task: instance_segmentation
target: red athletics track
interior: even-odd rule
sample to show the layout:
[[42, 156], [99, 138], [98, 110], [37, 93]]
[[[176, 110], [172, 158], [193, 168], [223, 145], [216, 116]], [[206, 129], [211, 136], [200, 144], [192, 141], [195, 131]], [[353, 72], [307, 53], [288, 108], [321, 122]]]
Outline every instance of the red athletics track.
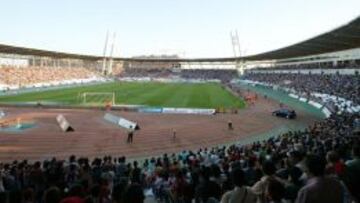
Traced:
[[[8, 117], [20, 117], [25, 120], [32, 120], [37, 123], [37, 127], [17, 134], [0, 132], [0, 161], [12, 161], [18, 159], [41, 160], [53, 157], [66, 158], [73, 154], [80, 156], [94, 157], [98, 156], [111, 155], [115, 157], [124, 155], [131, 158], [140, 157], [145, 157], [167, 153], [179, 152], [186, 149], [197, 149], [240, 140], [249, 135], [260, 134], [290, 122], [298, 122], [308, 124], [312, 123], [316, 120], [310, 115], [303, 113], [294, 121], [272, 117], [270, 112], [278, 107], [278, 103], [270, 100], [259, 98], [254, 106], [249, 106], [244, 109], [240, 110], [238, 114], [219, 114], [211, 116], [197, 115], [182, 115], [133, 113], [127, 112], [113, 111], [112, 113], [122, 116], [139, 124], [142, 130], [135, 132], [133, 144], [126, 144], [126, 131], [110, 123], [106, 122], [103, 118], [105, 112], [100, 110], [80, 109], [47, 109], [25, 108], [1, 108], [8, 113]], [[55, 118], [60, 113], [65, 115], [74, 128], [76, 132], [65, 133], [60, 130]], [[234, 128], [233, 132], [227, 129], [228, 120], [232, 121]], [[177, 139], [172, 141], [172, 128], [177, 130]]]

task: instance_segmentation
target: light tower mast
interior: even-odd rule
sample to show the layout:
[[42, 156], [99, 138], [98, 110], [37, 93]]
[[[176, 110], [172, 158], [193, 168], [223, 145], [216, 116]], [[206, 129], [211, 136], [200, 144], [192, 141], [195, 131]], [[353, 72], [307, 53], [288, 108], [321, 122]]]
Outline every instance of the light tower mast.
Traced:
[[112, 74], [113, 66], [113, 54], [115, 45], [116, 37], [116, 32], [113, 33], [113, 38], [110, 52], [109, 61], [109, 66], [107, 70], [108, 72], [108, 74]]
[[235, 32], [230, 32], [231, 41], [233, 50], [234, 57], [241, 57], [241, 51], [240, 42], [238, 34], [238, 32], [236, 29]]
[[106, 74], [106, 68], [107, 62], [106, 55], [107, 51], [107, 47], [109, 35], [109, 31], [107, 31], [106, 36], [104, 48], [103, 53], [103, 58], [102, 71], [101, 69], [102, 74]]
[[235, 32], [230, 31], [230, 35], [233, 51], [234, 57], [236, 58], [235, 63], [235, 68], [240, 72], [238, 73], [243, 74], [244, 64], [241, 58], [242, 57], [242, 53], [241, 50], [239, 37], [238, 32], [236, 29]]

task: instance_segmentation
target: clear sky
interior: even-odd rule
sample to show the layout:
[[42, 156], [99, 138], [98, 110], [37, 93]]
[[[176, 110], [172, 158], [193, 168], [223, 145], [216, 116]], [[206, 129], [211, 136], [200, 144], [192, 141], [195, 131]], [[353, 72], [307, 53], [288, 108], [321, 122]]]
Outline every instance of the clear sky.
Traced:
[[193, 58], [198, 57], [233, 57], [230, 35], [231, 30], [238, 30], [242, 48], [246, 55], [268, 51], [298, 42], [330, 30], [346, 23], [360, 15], [360, 0], [197, 0], [0, 0], [0, 44], [6, 44], [51, 50], [85, 54], [102, 55], [106, 33], [109, 30], [117, 33], [115, 56], [127, 57], [137, 55], [185, 53], [185, 57]]

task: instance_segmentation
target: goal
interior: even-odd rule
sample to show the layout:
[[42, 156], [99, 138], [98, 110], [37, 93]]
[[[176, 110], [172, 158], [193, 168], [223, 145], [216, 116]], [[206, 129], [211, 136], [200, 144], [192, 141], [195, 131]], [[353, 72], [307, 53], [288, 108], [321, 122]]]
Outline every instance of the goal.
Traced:
[[101, 105], [101, 106], [110, 104], [111, 105], [115, 105], [115, 93], [113, 92], [85, 92], [81, 94], [82, 102], [82, 103], [86, 105]]

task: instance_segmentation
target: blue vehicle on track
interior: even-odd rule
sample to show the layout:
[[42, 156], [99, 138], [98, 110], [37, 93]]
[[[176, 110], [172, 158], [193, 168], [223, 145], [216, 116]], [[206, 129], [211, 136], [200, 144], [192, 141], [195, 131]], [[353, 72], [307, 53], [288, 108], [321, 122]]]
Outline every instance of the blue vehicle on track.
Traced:
[[296, 117], [297, 116], [295, 111], [290, 109], [283, 108], [272, 112], [273, 117], [274, 116], [281, 117], [289, 119], [295, 119]]

